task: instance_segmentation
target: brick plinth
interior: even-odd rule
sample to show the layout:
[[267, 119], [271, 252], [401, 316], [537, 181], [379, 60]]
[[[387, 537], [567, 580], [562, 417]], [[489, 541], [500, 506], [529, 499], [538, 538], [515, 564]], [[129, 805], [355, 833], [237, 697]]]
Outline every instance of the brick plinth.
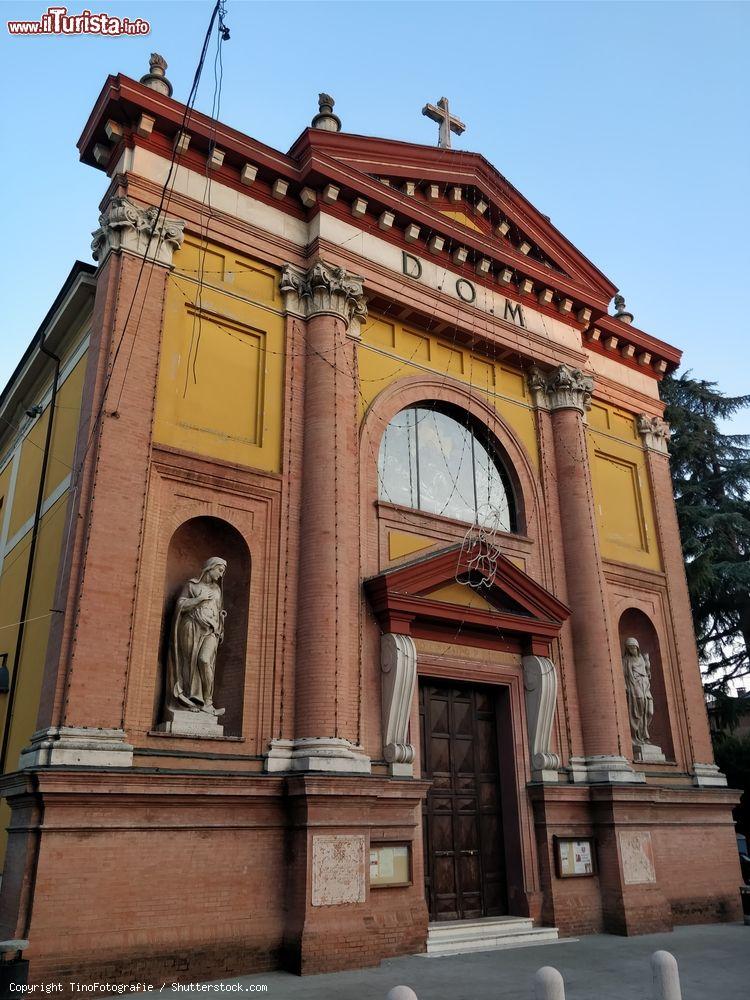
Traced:
[[[285, 838], [286, 821], [282, 779], [261, 776], [177, 775], [56, 768], [15, 777], [16, 787], [4, 789], [13, 810], [10, 835], [14, 855], [26, 857], [19, 883], [35, 882], [34, 904], [28, 934], [31, 983], [70, 978], [83, 982], [106, 976], [121, 982], [147, 981], [159, 987], [163, 981], [188, 981], [278, 967], [284, 928]], [[3, 893], [0, 928], [4, 938], [16, 937], [25, 920], [23, 892]], [[33, 799], [38, 809], [36, 822], [28, 809]], [[45, 816], [40, 830], [39, 807]]]
[[[6, 939], [27, 935], [31, 983], [68, 978], [83, 981], [106, 978], [119, 982], [184, 982], [286, 967], [303, 974], [378, 964], [383, 958], [424, 951], [427, 929], [418, 820], [427, 782], [329, 776], [288, 778], [208, 773], [199, 775], [52, 768], [5, 779], [3, 791], [12, 806], [9, 855], [13, 860], [11, 881], [4, 887], [0, 931]], [[365, 867], [369, 865], [369, 846], [377, 841], [410, 843], [413, 863], [411, 885], [381, 890], [369, 888], [364, 870], [365, 899], [353, 904], [314, 905], [312, 862], [313, 838], [324, 834], [361, 837]], [[28, 900], [34, 884], [34, 903], [28, 927]]]
[[[292, 828], [288, 890], [289, 919], [285, 936], [284, 965], [299, 975], [373, 966], [385, 958], [425, 951], [428, 917], [424, 894], [419, 818], [422, 801], [429, 786], [429, 782], [370, 778], [301, 776], [288, 781]], [[315, 905], [317, 890], [313, 868], [314, 838], [322, 836], [365, 837], [365, 865], [369, 865], [369, 844], [397, 841], [409, 843], [412, 857], [412, 880], [409, 886], [382, 889], [367, 887], [364, 902]]]
[[[557, 926], [564, 936], [605, 932], [629, 935], [670, 930], [674, 924], [737, 920], [740, 912], [739, 892], [740, 874], [730, 808], [737, 800], [737, 793], [727, 789], [694, 789], [687, 782], [681, 787], [631, 786], [530, 786], [544, 895], [543, 922]], [[594, 837], [598, 871], [593, 877], [561, 879], [556, 874], [553, 844], [554, 836], [568, 838]], [[646, 839], [653, 868], [653, 880], [625, 861], [623, 841], [635, 835]]]

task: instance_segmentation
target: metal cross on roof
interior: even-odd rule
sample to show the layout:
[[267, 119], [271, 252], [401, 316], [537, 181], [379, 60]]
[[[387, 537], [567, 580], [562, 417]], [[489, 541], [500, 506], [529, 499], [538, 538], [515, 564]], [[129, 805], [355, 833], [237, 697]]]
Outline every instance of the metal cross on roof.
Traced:
[[460, 136], [465, 130], [466, 126], [460, 119], [450, 114], [448, 101], [447, 97], [441, 97], [436, 105], [426, 104], [422, 110], [422, 114], [439, 123], [439, 137], [438, 146], [442, 148], [451, 148], [451, 131]]

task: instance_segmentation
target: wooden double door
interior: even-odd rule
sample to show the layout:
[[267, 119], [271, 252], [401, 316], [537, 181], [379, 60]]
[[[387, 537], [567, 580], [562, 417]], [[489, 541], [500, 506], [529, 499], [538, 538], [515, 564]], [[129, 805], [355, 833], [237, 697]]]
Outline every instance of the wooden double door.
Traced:
[[430, 681], [420, 683], [420, 705], [422, 773], [433, 782], [423, 808], [423, 824], [426, 896], [431, 920], [460, 920], [507, 914], [507, 887], [502, 815], [497, 690], [489, 687]]

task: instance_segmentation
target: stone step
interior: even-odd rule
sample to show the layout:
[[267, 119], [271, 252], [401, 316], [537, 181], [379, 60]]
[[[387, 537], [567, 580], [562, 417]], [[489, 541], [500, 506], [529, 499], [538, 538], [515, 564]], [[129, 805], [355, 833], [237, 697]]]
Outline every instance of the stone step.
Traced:
[[428, 930], [427, 949], [427, 956], [452, 955], [474, 952], [514, 948], [553, 943], [558, 941], [558, 928], [541, 927], [535, 928], [531, 919], [519, 917], [503, 917], [463, 921], [431, 923]]

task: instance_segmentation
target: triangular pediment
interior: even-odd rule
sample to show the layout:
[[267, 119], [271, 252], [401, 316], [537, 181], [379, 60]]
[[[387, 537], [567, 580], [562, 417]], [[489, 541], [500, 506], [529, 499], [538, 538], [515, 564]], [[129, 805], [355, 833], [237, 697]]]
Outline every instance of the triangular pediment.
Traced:
[[366, 581], [365, 586], [370, 602], [384, 629], [391, 631], [414, 631], [426, 623], [460, 630], [465, 637], [481, 635], [511, 635], [548, 644], [558, 633], [571, 612], [563, 603], [505, 556], [480, 542], [471, 545], [451, 546], [394, 568]]
[[[431, 216], [435, 223], [442, 218], [453, 233], [446, 231], [446, 240], [460, 239], [463, 232], [471, 249], [471, 240], [482, 239], [485, 252], [506, 260], [510, 267], [528, 271], [537, 280], [544, 280], [545, 273], [553, 286], [555, 277], [568, 284], [565, 290], [603, 309], [617, 290], [616, 286], [553, 225], [549, 217], [538, 210], [497, 170], [480, 154], [370, 137], [308, 129], [300, 137], [289, 152], [290, 157], [311, 161], [320, 173], [335, 174], [336, 165], [344, 172], [350, 191], [359, 186], [363, 197], [372, 196], [372, 184], [380, 185], [387, 200], [406, 199], [421, 213]], [[336, 181], [344, 181], [344, 174], [339, 173]]]

